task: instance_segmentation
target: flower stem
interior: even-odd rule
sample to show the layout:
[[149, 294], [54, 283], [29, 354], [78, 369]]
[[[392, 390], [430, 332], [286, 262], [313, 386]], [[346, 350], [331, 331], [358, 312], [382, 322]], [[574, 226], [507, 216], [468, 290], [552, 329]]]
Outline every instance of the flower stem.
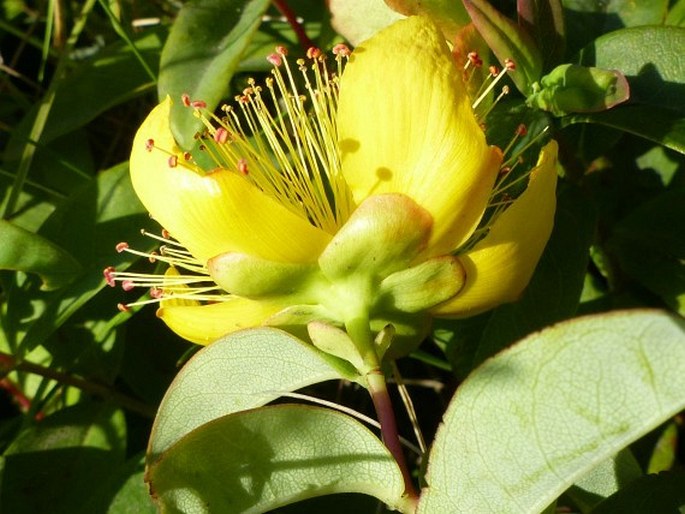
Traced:
[[400, 442], [393, 408], [388, 391], [385, 376], [379, 368], [368, 373], [366, 377], [369, 385], [369, 390], [381, 427], [381, 435], [384, 443], [397, 462], [403, 476], [405, 487], [405, 493], [407, 497], [413, 500], [418, 500], [418, 496], [408, 469], [405, 457]]
[[316, 46], [307, 35], [303, 27], [297, 19], [295, 14], [285, 0], [272, 0], [275, 6], [286, 19], [293, 30], [300, 44], [305, 51], [310, 48]]
[[366, 376], [368, 387], [381, 428], [382, 440], [397, 463], [403, 476], [405, 488], [405, 495], [410, 506], [409, 512], [413, 512], [418, 499], [418, 495], [409, 472], [400, 441], [394, 411], [389, 394], [385, 377], [380, 367], [380, 362], [375, 350], [375, 346], [371, 334], [368, 316], [361, 315], [350, 319], [345, 325], [349, 336], [356, 343], [367, 369]]

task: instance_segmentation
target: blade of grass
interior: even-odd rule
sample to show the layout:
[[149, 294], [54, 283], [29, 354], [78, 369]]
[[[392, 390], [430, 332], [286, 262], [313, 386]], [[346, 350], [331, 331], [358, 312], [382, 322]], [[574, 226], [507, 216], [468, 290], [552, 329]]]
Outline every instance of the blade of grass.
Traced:
[[[65, 75], [70, 54], [76, 43], [80, 34], [85, 27], [88, 16], [95, 4], [95, 0], [86, 0], [80, 13], [76, 20], [66, 44], [58, 62], [55, 74], [46, 93], [41, 102], [36, 117], [29, 135], [30, 140], [39, 141], [42, 132], [54, 99], [56, 87]], [[24, 148], [18, 170], [9, 196], [3, 212], [3, 219], [9, 219], [14, 212], [21, 192], [27, 179], [29, 170], [35, 155], [36, 145], [27, 144]]]
[[110, 8], [106, 0], [97, 0], [109, 18], [113, 28], [118, 35], [122, 38], [131, 49], [145, 71], [154, 83], [157, 84], [157, 78], [132, 40], [129, 36], [126, 31]]

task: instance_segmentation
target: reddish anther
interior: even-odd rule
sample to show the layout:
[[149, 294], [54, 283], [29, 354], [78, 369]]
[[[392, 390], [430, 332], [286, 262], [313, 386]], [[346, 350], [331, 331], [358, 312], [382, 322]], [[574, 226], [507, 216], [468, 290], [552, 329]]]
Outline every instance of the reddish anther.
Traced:
[[189, 161], [193, 158], [192, 157], [191, 153], [186, 151], [185, 153], [184, 151], [183, 157], [185, 161]]
[[215, 133], [213, 137], [216, 142], [220, 144], [223, 144], [227, 142], [229, 134], [227, 130], [222, 127], [218, 127], [220, 128], [217, 128]]
[[286, 47], [285, 46], [279, 45], [280, 46], [276, 46], [275, 51], [278, 55], [282, 56], [286, 56], [288, 55], [288, 51]]
[[117, 304], [117, 309], [121, 312], [130, 312], [130, 310], [128, 306], [124, 304], [120, 303]]
[[315, 47], [310, 47], [309, 49], [308, 47], [306, 54], [309, 59], [317, 59], [321, 54], [321, 50]]
[[332, 49], [333, 54], [337, 56], [348, 57], [351, 53], [351, 52], [348, 46], [342, 43], [340, 43], [335, 45]]
[[504, 64], [504, 65], [507, 70], [508, 71], [512, 71], [516, 69], [516, 66], [513, 60], [511, 59], [505, 59]]
[[186, 107], [190, 107], [191, 103], [190, 96], [186, 93], [185, 93], [181, 95], [182, 104]]
[[134, 283], [130, 280], [125, 280], [123, 281], [122, 282], [122, 289], [125, 291], [129, 291], [133, 289], [135, 287]]
[[166, 229], [162, 229], [162, 233], [161, 234], [164, 239], [170, 239], [170, 235], [168, 231]]
[[163, 295], [163, 291], [159, 288], [154, 287], [150, 289], [149, 293], [152, 299], [161, 299]]
[[119, 242], [115, 247], [115, 248], [118, 253], [122, 253], [123, 252], [129, 248], [129, 246], [127, 242]]
[[490, 74], [493, 76], [497, 76], [499, 74], [499, 70], [496, 66], [492, 65], [488, 68]]
[[280, 55], [276, 53], [271, 53], [273, 54], [268, 55], [266, 59], [269, 63], [276, 67], [277, 67], [281, 66], [283, 61], [282, 60], [281, 55]]
[[519, 136], [524, 136], [528, 134], [527, 128], [525, 124], [519, 124], [516, 130], [516, 134]]
[[201, 100], [194, 100], [196, 101], [191, 101], [190, 104], [193, 108], [199, 109], [203, 109], [207, 107], [207, 105], [205, 101]]
[[238, 162], [238, 169], [240, 173], [244, 175], [248, 175], [249, 174], [248, 165], [246, 160], [241, 158]]
[[178, 157], [175, 155], [170, 155], [168, 159], [168, 166], [172, 168], [175, 168], [178, 164]]
[[479, 56], [477, 52], [473, 51], [467, 54], [467, 57], [472, 66], [480, 67], [484, 64], [482, 60]]
[[103, 271], [103, 275], [105, 279], [107, 284], [111, 287], [115, 287], [116, 283], [113, 274], [115, 272], [115, 268], [111, 266], [107, 266]]
[[148, 152], [151, 152], [154, 148], [154, 140], [152, 139], [148, 139], [147, 141], [146, 139], [145, 147]]
[[157, 252], [151, 252], [148, 257], [148, 261], [151, 263], [155, 263], [157, 259], [156, 260]]

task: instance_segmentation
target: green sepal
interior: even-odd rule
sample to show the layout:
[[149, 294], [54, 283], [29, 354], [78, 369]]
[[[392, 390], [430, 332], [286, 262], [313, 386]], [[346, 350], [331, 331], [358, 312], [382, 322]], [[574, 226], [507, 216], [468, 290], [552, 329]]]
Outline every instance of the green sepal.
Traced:
[[333, 323], [338, 321], [335, 315], [322, 306], [318, 305], [313, 305], [303, 304], [301, 305], [294, 305], [281, 310], [264, 321], [264, 325], [278, 327], [299, 326], [306, 325], [311, 322], [316, 321], [321, 321]]
[[[432, 323], [431, 316], [425, 313], [412, 314], [397, 312], [378, 312], [373, 314], [369, 324], [372, 332], [380, 335], [390, 324], [394, 331], [389, 343], [386, 339], [376, 337], [376, 353], [380, 359], [396, 359], [407, 355], [418, 348], [423, 340], [427, 337]], [[390, 336], [387, 332], [383, 337]]]
[[381, 304], [390, 308], [409, 313], [414, 313], [426, 310], [439, 304], [449, 299], [459, 292], [465, 283], [465, 270], [457, 258], [452, 256], [443, 256], [428, 260], [413, 267], [393, 273], [382, 281], [380, 287]]
[[316, 265], [276, 262], [240, 253], [228, 252], [214, 257], [208, 261], [207, 268], [213, 280], [226, 291], [236, 295], [251, 298], [270, 296], [290, 295], [305, 289], [304, 284], [313, 279], [317, 272]]
[[433, 221], [431, 215], [407, 196], [399, 194], [372, 195], [363, 201], [325, 249], [319, 259], [319, 265], [324, 275], [333, 282], [343, 279], [347, 281], [354, 276], [371, 281], [385, 277], [408, 266], [426, 245], [430, 235]]
[[361, 374], [370, 371], [365, 368], [364, 362], [359, 350], [348, 334], [343, 330], [330, 324], [317, 321], [313, 321], [307, 325], [308, 333], [313, 344], [320, 350], [326, 353], [350, 362]]
[[527, 105], [550, 112], [556, 116], [563, 116], [571, 113], [592, 112], [597, 112], [609, 109], [620, 103], [625, 102], [630, 96], [630, 90], [628, 82], [623, 74], [616, 70], [608, 70], [571, 64], [565, 64], [557, 67], [551, 72], [543, 77], [540, 82], [533, 85], [534, 92], [527, 99]]
[[510, 75], [517, 88], [526, 96], [530, 94], [533, 83], [539, 80], [542, 74], [543, 60], [539, 49], [531, 36], [523, 29], [498, 11], [485, 0], [462, 0], [474, 24], [493, 52], [502, 63], [508, 58], [514, 61], [516, 69], [511, 71]]
[[376, 346], [378, 354], [379, 355], [383, 356], [390, 347], [395, 336], [397, 332], [393, 324], [387, 324], [383, 329], [378, 332], [374, 342]]

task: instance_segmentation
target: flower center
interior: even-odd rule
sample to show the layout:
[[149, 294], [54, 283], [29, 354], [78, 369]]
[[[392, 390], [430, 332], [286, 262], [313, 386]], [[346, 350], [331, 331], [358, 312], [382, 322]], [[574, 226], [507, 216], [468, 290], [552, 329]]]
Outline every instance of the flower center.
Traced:
[[[235, 170], [261, 190], [276, 198], [285, 206], [317, 227], [334, 234], [348, 218], [353, 209], [352, 196], [341, 172], [336, 119], [339, 77], [349, 50], [341, 45], [334, 49], [338, 72], [329, 73], [324, 54], [312, 47], [307, 53], [307, 59], [296, 60], [299, 76], [293, 72], [288, 62], [286, 49], [280, 46], [268, 59], [273, 65], [272, 76], [266, 79], [264, 86], [257, 85], [254, 79], [250, 79], [242, 94], [235, 97], [236, 105], [223, 105], [221, 117], [206, 109], [203, 102], [194, 102], [184, 95], [184, 104], [193, 108], [206, 127], [204, 133], [200, 134], [201, 146], [219, 169]], [[299, 94], [297, 78], [303, 81], [307, 95]]]

